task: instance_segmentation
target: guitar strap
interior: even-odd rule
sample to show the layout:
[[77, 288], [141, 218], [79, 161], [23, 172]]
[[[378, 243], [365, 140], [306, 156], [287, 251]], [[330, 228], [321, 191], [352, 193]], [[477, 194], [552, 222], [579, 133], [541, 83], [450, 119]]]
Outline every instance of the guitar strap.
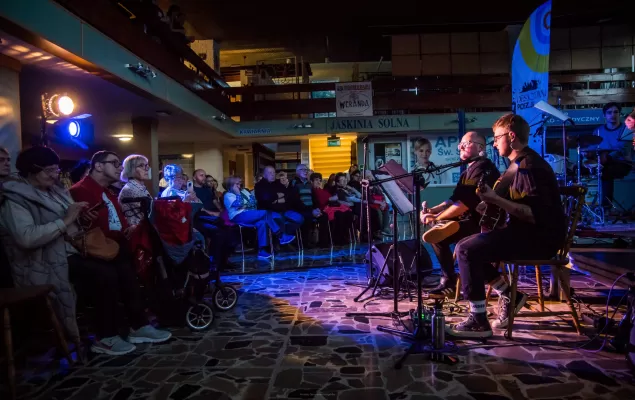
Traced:
[[508, 198], [509, 190], [518, 169], [518, 164], [520, 161], [520, 159], [516, 159], [511, 163], [504, 173], [495, 184], [493, 188], [496, 194], [504, 198]]

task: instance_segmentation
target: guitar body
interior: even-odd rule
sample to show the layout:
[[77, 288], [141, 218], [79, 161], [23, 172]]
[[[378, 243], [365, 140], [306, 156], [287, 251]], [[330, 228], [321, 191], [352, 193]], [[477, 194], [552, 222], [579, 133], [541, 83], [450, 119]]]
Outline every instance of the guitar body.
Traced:
[[[502, 228], [506, 223], [508, 216], [507, 212], [500, 207], [490, 204], [486, 204], [485, 212], [483, 213], [479, 222], [482, 234], [493, 230]], [[511, 183], [508, 179], [501, 178], [494, 186], [493, 190], [500, 195], [509, 188], [508, 184]], [[485, 184], [485, 180], [489, 174], [489, 172], [485, 172], [481, 178], [477, 186], [477, 192], [484, 190]], [[507, 187], [503, 188], [504, 187], [507, 183]]]
[[492, 205], [487, 205], [487, 207], [484, 214], [483, 214], [479, 223], [482, 233], [489, 232], [503, 227], [507, 220], [507, 213], [502, 209], [496, 206]]

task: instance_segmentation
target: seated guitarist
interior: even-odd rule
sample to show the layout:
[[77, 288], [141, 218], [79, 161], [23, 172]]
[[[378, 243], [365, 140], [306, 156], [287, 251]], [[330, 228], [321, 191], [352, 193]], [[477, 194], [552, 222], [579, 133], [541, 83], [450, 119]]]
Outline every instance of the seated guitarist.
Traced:
[[[451, 197], [442, 203], [429, 209], [421, 210], [421, 220], [424, 224], [450, 220], [458, 220], [459, 227], [457, 232], [447, 236], [448, 229], [437, 229], [428, 231], [425, 238], [432, 246], [441, 266], [442, 277], [438, 286], [430, 291], [429, 295], [434, 296], [453, 297], [456, 285], [456, 277], [453, 256], [450, 246], [464, 238], [480, 232], [479, 224], [480, 214], [475, 210], [480, 201], [476, 191], [477, 185], [482, 179], [487, 184], [493, 186], [500, 174], [494, 164], [487, 158], [477, 161], [471, 162], [466, 170], [462, 172], [458, 183]], [[468, 132], [463, 137], [458, 146], [461, 160], [466, 160], [476, 157], [485, 150], [485, 138], [477, 132]]]
[[[498, 308], [498, 318], [491, 326], [502, 329], [507, 326], [509, 313], [519, 311], [528, 299], [526, 294], [518, 292], [516, 304], [510, 305], [510, 290], [497, 269], [493, 264], [503, 260], [526, 259], [549, 259], [554, 256], [565, 238], [565, 219], [555, 175], [549, 164], [528, 146], [529, 124], [519, 115], [507, 114], [494, 123], [494, 146], [501, 156], [510, 158], [510, 166], [500, 179], [495, 191], [486, 185], [479, 188], [478, 194], [482, 201], [476, 209], [481, 212], [490, 207], [498, 207], [510, 214], [505, 227], [465, 238], [456, 245], [456, 253], [461, 276], [463, 293], [470, 305], [470, 313], [465, 320], [446, 329], [451, 335], [459, 337], [491, 337], [492, 329], [486, 315], [484, 282], [488, 282], [499, 297]], [[509, 187], [500, 194], [499, 186]]]

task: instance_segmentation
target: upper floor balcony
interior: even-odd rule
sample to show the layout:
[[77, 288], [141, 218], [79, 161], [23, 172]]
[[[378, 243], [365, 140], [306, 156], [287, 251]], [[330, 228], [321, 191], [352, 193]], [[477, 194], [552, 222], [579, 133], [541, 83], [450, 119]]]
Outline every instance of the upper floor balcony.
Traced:
[[[136, 9], [130, 5], [138, 2], [119, 0], [55, 0], [61, 5], [124, 47], [195, 93], [226, 116], [238, 121], [307, 118], [319, 116], [332, 116], [336, 109], [334, 94], [335, 83], [295, 83], [309, 80], [311, 65], [295, 62], [296, 74], [305, 79], [288, 79], [289, 84], [278, 84], [258, 86], [229, 87], [219, 72], [214, 70], [164, 23], [158, 21], [144, 9]], [[502, 111], [511, 109], [511, 80], [508, 74], [491, 75], [451, 75], [409, 77], [380, 75], [372, 77], [374, 113], [379, 115], [390, 114], [417, 114], [433, 112], [447, 112], [463, 109], [467, 111]], [[601, 70], [588, 71], [560, 71], [551, 73], [550, 82], [549, 102], [569, 108], [598, 106], [610, 101], [635, 105], [635, 72], [606, 73]], [[234, 68], [231, 72], [235, 74], [239, 72]]]

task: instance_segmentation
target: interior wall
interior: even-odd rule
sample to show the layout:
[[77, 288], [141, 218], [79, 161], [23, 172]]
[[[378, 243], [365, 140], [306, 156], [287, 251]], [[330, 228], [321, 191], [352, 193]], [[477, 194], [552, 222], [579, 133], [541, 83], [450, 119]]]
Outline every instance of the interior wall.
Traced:
[[309, 138], [310, 168], [317, 172], [322, 174], [323, 178], [327, 178], [331, 173], [346, 172], [350, 168], [351, 162], [351, 147], [357, 136], [354, 134], [339, 134], [341, 147], [328, 147], [327, 144], [328, 135], [317, 135]]

